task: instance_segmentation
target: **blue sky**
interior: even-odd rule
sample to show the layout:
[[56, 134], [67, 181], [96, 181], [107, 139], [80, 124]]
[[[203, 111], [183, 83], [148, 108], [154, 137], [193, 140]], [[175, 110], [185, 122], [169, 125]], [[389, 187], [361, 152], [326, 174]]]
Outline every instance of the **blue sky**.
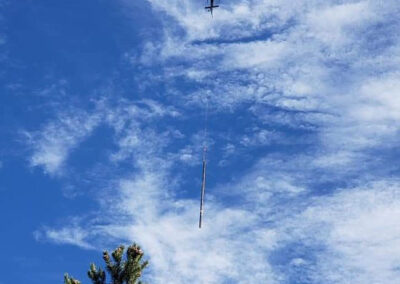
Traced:
[[[89, 262], [102, 263], [100, 251], [136, 241], [141, 245], [150, 261], [150, 268], [144, 278], [151, 283], [384, 283], [400, 283], [400, 181], [399, 177], [400, 71], [399, 2], [394, 0], [380, 1], [321, 0], [309, 1], [268, 0], [222, 1], [213, 18], [204, 11], [203, 2], [170, 0], [12, 1], [0, 0], [0, 180], [1, 268], [0, 283], [59, 283], [66, 271], [85, 282]], [[208, 138], [209, 151], [204, 223], [202, 230], [197, 229], [199, 203], [205, 99], [209, 101]]]

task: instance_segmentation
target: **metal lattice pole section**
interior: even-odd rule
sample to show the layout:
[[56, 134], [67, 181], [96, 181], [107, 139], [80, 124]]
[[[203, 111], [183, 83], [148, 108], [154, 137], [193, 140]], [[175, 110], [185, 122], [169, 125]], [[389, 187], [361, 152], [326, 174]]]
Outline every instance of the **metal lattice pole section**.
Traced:
[[202, 178], [201, 193], [200, 208], [199, 227], [200, 228], [202, 227], [202, 223], [204, 208], [203, 210], [204, 202], [205, 191], [206, 177], [206, 160], [205, 158], [207, 149], [204, 146], [203, 153], [203, 159], [202, 174]]
[[205, 111], [204, 128], [204, 135], [203, 148], [202, 169], [202, 180], [201, 191], [200, 206], [199, 227], [200, 228], [202, 227], [202, 223], [204, 210], [204, 200], [205, 194], [206, 178], [206, 174], [207, 154], [207, 130], [208, 110], [208, 99], [206, 96], [206, 107]]

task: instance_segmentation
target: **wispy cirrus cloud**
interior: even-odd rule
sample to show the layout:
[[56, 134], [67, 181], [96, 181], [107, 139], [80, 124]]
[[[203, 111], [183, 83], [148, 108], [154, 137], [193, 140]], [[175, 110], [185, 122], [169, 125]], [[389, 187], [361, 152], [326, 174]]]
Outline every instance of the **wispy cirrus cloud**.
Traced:
[[100, 115], [91, 115], [84, 112], [74, 111], [71, 113], [64, 113], [60, 115], [56, 121], [46, 125], [42, 131], [34, 132], [24, 132], [30, 146], [33, 150], [33, 154], [30, 158], [30, 162], [31, 166], [42, 166], [45, 172], [51, 175], [58, 174], [61, 170], [68, 155], [81, 141], [87, 137], [100, 122]]
[[353, 283], [364, 283], [369, 281], [375, 283], [396, 283], [399, 278], [398, 264], [399, 254], [397, 250], [400, 232], [394, 222], [399, 215], [399, 197], [397, 193], [399, 184], [397, 180], [391, 181], [378, 181], [350, 189], [345, 189], [332, 196], [321, 197], [312, 199], [309, 207], [286, 223], [287, 227], [288, 241], [282, 249], [303, 243], [307, 251], [298, 250], [298, 255], [303, 255], [302, 269], [298, 271], [290, 266], [282, 266], [286, 273], [296, 276], [300, 273], [307, 274], [310, 279], [304, 283], [345, 283], [349, 281]]
[[36, 241], [50, 241], [59, 244], [64, 244], [73, 245], [81, 247], [85, 249], [91, 249], [95, 248], [85, 239], [89, 236], [89, 232], [79, 227], [67, 227], [60, 230], [57, 230], [49, 228], [44, 228], [40, 230], [35, 231], [33, 234]]
[[[263, 261], [267, 251], [273, 248], [276, 241], [274, 230], [266, 228], [253, 228], [258, 224], [257, 216], [248, 211], [234, 208], [225, 208], [216, 202], [208, 201], [207, 208], [207, 226], [200, 231], [196, 229], [197, 219], [193, 217], [193, 213], [198, 211], [198, 200], [182, 199], [175, 197], [176, 185], [172, 184], [170, 175], [166, 172], [168, 162], [153, 158], [145, 158], [137, 163], [141, 165], [140, 170], [131, 177], [119, 180], [116, 188], [111, 192], [109, 197], [112, 202], [105, 205], [111, 210], [107, 213], [112, 222], [100, 225], [95, 223], [89, 228], [79, 228], [89, 234], [82, 240], [78, 237], [76, 244], [84, 248], [88, 248], [84, 245], [79, 245], [79, 242], [95, 244], [99, 246], [105, 246], [110, 245], [109, 239], [117, 239], [126, 242], [138, 242], [144, 247], [151, 258], [153, 273], [147, 277], [155, 283], [174, 281], [178, 283], [183, 283], [194, 280], [200, 283], [215, 283], [222, 282], [228, 279], [240, 283], [245, 283], [250, 280], [256, 282], [267, 282], [275, 283], [277, 279], [269, 264]], [[75, 232], [76, 228], [65, 226], [59, 233], [55, 228], [50, 231], [46, 228], [43, 233], [51, 240], [51, 235], [62, 236], [67, 232], [68, 237]], [[238, 266], [252, 272], [249, 276], [240, 272]], [[64, 242], [69, 243], [69, 237]], [[53, 241], [62, 242], [62, 239]], [[96, 231], [96, 234], [89, 233]]]
[[[223, 283], [366, 283], [398, 283], [398, 262], [400, 254], [397, 250], [399, 233], [395, 225], [399, 212], [398, 181], [392, 177], [399, 171], [391, 156], [383, 152], [393, 150], [399, 137], [398, 96], [399, 23], [395, 14], [400, 8], [396, 1], [253, 1], [224, 3], [213, 19], [199, 15], [200, 3], [193, 1], [175, 1], [153, 0], [149, 1], [165, 22], [163, 38], [150, 41], [135, 62], [149, 69], [149, 84], [165, 80], [180, 111], [152, 101], [114, 107], [104, 112], [102, 120], [114, 129], [113, 137], [117, 149], [110, 155], [112, 162], [134, 161], [135, 169], [128, 175], [112, 177], [111, 185], [104, 190], [105, 200], [98, 202], [105, 219], [92, 219], [89, 226], [74, 223], [60, 228], [44, 228], [43, 235], [58, 242], [66, 241], [85, 248], [89, 242], [93, 247], [110, 245], [109, 239], [141, 243], [149, 254], [154, 271], [147, 277], [156, 283], [172, 282]], [[224, 170], [213, 174], [223, 176], [207, 192], [207, 224], [200, 232], [196, 229], [198, 202], [185, 194], [196, 183], [190, 175], [189, 187], [175, 169], [196, 165], [195, 149], [200, 143], [198, 130], [159, 126], [164, 117], [191, 117], [194, 106], [202, 105], [208, 95], [213, 128], [209, 131], [216, 149], [222, 149], [224, 153], [211, 156], [215, 162], [224, 160]], [[226, 160], [238, 160], [234, 167]], [[180, 79], [191, 84], [190, 90]]]
[[[394, 82], [398, 72], [394, 70], [392, 60], [396, 61], [399, 42], [395, 26], [391, 16], [398, 6], [395, 2], [351, 1], [341, 3], [321, 1], [311, 3], [303, 2], [294, 5], [287, 2], [257, 1], [225, 4], [215, 20], [194, 16], [198, 4], [190, 2], [171, 10], [170, 1], [150, 1], [153, 5], [174, 17], [183, 29], [183, 34], [172, 28], [165, 28], [165, 40], [155, 44], [157, 52], [161, 53], [166, 66], [173, 64], [170, 59], [177, 58], [192, 65], [189, 74], [209, 74], [198, 81], [211, 91], [210, 100], [216, 103], [214, 107], [238, 108], [245, 103], [253, 104], [253, 109], [262, 109], [255, 113], [261, 120], [270, 124], [285, 124], [295, 128], [312, 126], [318, 130], [323, 146], [334, 151], [353, 151], [358, 148], [379, 146], [396, 137], [396, 96], [390, 95], [398, 92]], [[240, 28], [253, 36], [249, 38], [231, 31], [244, 23], [251, 26], [255, 23], [254, 29]], [[193, 99], [205, 96], [204, 92], [198, 91], [182, 98]], [[192, 27], [196, 21], [201, 22], [202, 31]], [[236, 41], [226, 42], [226, 36], [231, 36]], [[256, 36], [260, 33], [266, 34], [265, 40]], [[274, 30], [273, 26], [285, 26], [280, 30]], [[348, 134], [358, 132], [357, 138]], [[343, 138], [348, 141], [335, 143]], [[252, 9], [261, 5], [264, 9]], [[179, 71], [176, 76], [184, 76]], [[192, 20], [186, 22], [185, 17]], [[206, 38], [214, 38], [207, 42]]]
[[[332, 195], [312, 197], [308, 200], [300, 197], [305, 190], [292, 183], [284, 181], [285, 175], [254, 178], [254, 172], [243, 178], [251, 183], [237, 183], [235, 191], [246, 197], [246, 201], [227, 207], [212, 197], [207, 200], [207, 225], [200, 231], [194, 229], [197, 220], [192, 216], [198, 209], [197, 201], [178, 198], [174, 195], [176, 185], [170, 183], [170, 176], [166, 173], [169, 164], [153, 158], [140, 161], [141, 170], [128, 178], [120, 179], [110, 192], [110, 202], [106, 204], [108, 224], [96, 219], [84, 225], [45, 230], [41, 233], [57, 243], [71, 243], [88, 249], [87, 244], [104, 247], [111, 244], [110, 239], [141, 243], [150, 257], [154, 272], [147, 277], [156, 283], [173, 280], [179, 283], [196, 280], [200, 283], [215, 283], [226, 281], [245, 283], [250, 280], [256, 282], [283, 283], [303, 279], [303, 283], [344, 283], [350, 279], [355, 283], [364, 283], [365, 279], [384, 280], [388, 283], [394, 283], [398, 276], [396, 266], [399, 255], [394, 249], [399, 233], [394, 223], [397, 218], [400, 200], [396, 193], [399, 185], [397, 181], [379, 181], [358, 187], [346, 188]], [[285, 191], [291, 194], [281, 199], [276, 194], [278, 189], [282, 195]], [[239, 267], [251, 272], [249, 275], [241, 273]], [[268, 195], [261, 199], [263, 191]], [[385, 256], [390, 251], [391, 257]]]
[[23, 133], [32, 152], [30, 159], [30, 165], [34, 167], [38, 166], [43, 167], [44, 171], [51, 175], [62, 174], [62, 170], [65, 162], [68, 158], [69, 154], [85, 139], [90, 136], [94, 129], [100, 125], [105, 124], [111, 126], [117, 134], [121, 132], [125, 133], [130, 132], [130, 135], [118, 140], [120, 151], [114, 154], [114, 158], [118, 159], [118, 156], [124, 155], [124, 149], [131, 148], [141, 140], [145, 139], [143, 135], [153, 135], [149, 132], [148, 134], [139, 127], [140, 121], [148, 121], [155, 117], [167, 115], [178, 117], [179, 113], [171, 107], [165, 107], [151, 100], [138, 101], [140, 107], [130, 102], [120, 102], [115, 105], [99, 100], [92, 111], [86, 111], [76, 108], [58, 113], [56, 119], [44, 125], [41, 130], [31, 132], [25, 131]]

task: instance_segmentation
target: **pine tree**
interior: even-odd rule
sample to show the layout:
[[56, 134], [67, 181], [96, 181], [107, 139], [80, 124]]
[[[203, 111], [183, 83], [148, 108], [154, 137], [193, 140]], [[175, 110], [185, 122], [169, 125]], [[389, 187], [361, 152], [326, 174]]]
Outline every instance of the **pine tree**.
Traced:
[[105, 284], [106, 276], [104, 271], [103, 271], [100, 267], [98, 271], [94, 263], [92, 263], [88, 272], [88, 276], [92, 281], [93, 284]]
[[[148, 266], [148, 261], [144, 261], [142, 260], [144, 253], [138, 245], [132, 244], [126, 251], [126, 255], [125, 259], [123, 258], [125, 247], [121, 246], [114, 250], [110, 256], [107, 250], [103, 252], [103, 258], [105, 262], [107, 271], [111, 277], [111, 284], [139, 284], [143, 283], [139, 279], [142, 275], [143, 270]], [[91, 280], [93, 284], [106, 284], [106, 272], [100, 268], [97, 268], [95, 264], [92, 263], [88, 272], [88, 276]], [[66, 273], [64, 279], [64, 284], [80, 284], [79, 281], [69, 277]]]
[[74, 279], [67, 274], [64, 274], [64, 284], [80, 284], [81, 282], [75, 279]]

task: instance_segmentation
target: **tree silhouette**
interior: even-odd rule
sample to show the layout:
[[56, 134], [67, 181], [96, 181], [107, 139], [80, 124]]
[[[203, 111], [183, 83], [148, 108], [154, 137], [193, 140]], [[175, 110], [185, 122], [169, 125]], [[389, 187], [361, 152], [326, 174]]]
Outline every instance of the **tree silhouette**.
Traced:
[[[143, 270], [148, 266], [148, 260], [144, 261], [142, 260], [144, 253], [138, 245], [132, 244], [126, 251], [126, 258], [123, 257], [125, 249], [122, 245], [116, 249], [109, 255], [108, 251], [103, 251], [103, 258], [105, 262], [107, 271], [111, 278], [111, 284], [139, 284], [143, 283], [139, 279], [142, 275]], [[88, 276], [91, 280], [93, 284], [106, 284], [106, 272], [92, 263], [88, 272]], [[78, 280], [71, 278], [68, 274], [64, 274], [64, 284], [81, 284]]]

